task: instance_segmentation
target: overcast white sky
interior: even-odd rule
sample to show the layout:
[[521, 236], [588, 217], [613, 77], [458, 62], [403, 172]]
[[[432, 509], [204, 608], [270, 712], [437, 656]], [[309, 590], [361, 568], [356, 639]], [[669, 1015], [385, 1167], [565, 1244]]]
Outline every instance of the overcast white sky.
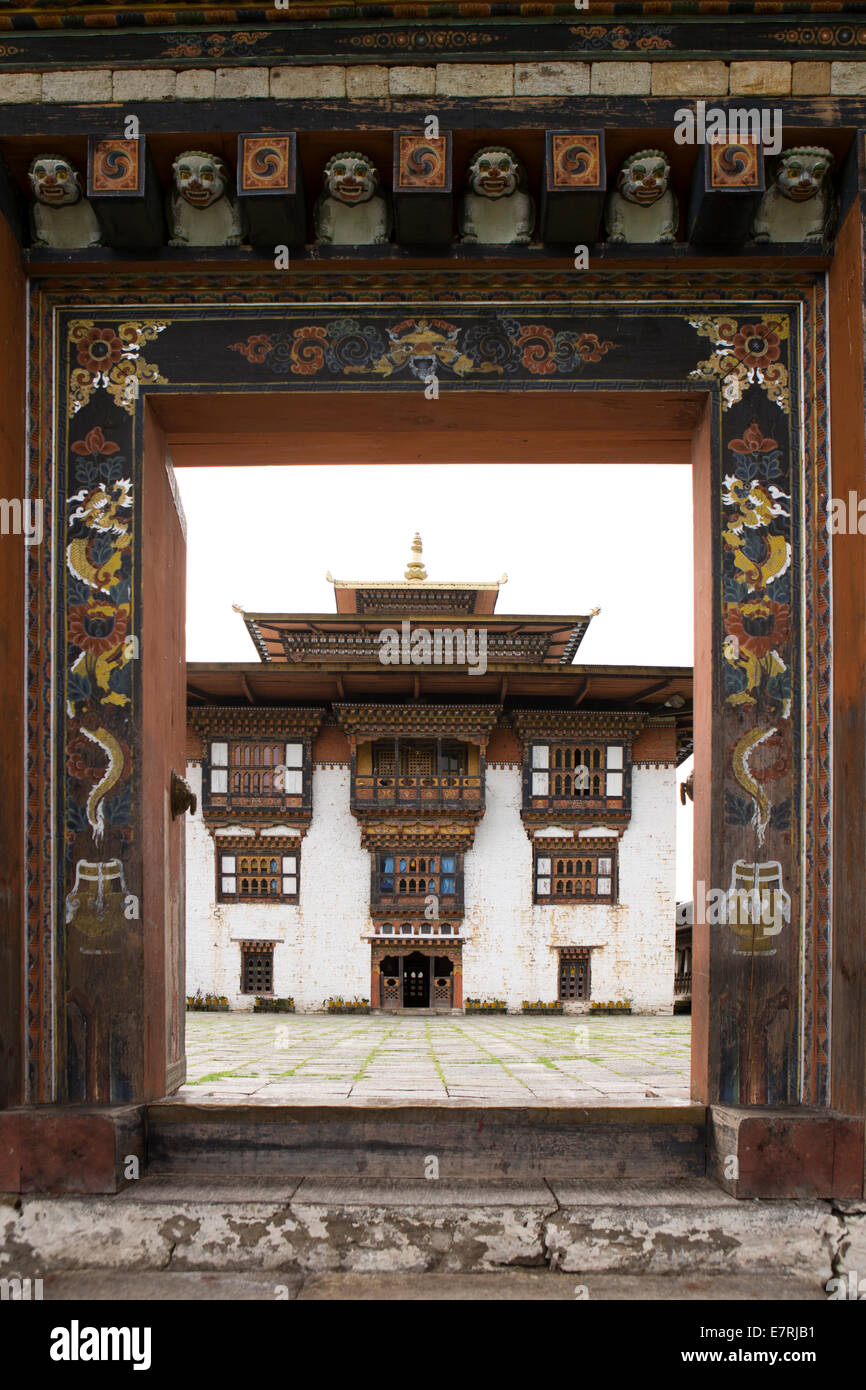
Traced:
[[[231, 610], [235, 601], [249, 611], [334, 612], [333, 592], [325, 573], [340, 579], [387, 580], [402, 579], [414, 531], [421, 531], [429, 579], [493, 581], [508, 573], [497, 603], [497, 613], [583, 614], [600, 607], [577, 654], [577, 662], [619, 665], [692, 665], [693, 617], [691, 469], [681, 466], [527, 465], [244, 467], [176, 470], [188, 525], [187, 656], [190, 661], [255, 661], [257, 657], [240, 616]], [[677, 897], [691, 897], [691, 804], [684, 810], [678, 806]], [[691, 770], [691, 759], [679, 771], [680, 780]]]

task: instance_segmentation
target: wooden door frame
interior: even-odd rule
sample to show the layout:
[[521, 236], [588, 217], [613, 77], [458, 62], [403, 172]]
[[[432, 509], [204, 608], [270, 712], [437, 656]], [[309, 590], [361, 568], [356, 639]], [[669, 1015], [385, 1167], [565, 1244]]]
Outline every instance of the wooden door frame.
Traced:
[[[818, 511], [827, 494], [826, 305], [821, 277], [740, 267], [703, 273], [679, 289], [663, 271], [647, 295], [647, 272], [580, 277], [540, 272], [534, 299], [525, 274], [490, 278], [467, 273], [457, 287], [452, 276], [420, 300], [408, 277], [401, 302], [396, 275], [383, 296], [373, 277], [353, 276], [335, 305], [335, 275], [317, 292], [315, 272], [307, 274], [307, 301], [284, 304], [275, 277], [245, 280], [242, 295], [198, 270], [182, 287], [186, 301], [178, 308], [152, 278], [32, 285], [30, 489], [61, 505], [50, 467], [70, 419], [109, 440], [108, 424], [131, 428], [144, 409], [140, 399], [125, 412], [117, 381], [99, 380], [87, 351], [93, 328], [105, 327], [159, 415], [159, 399], [219, 390], [318, 400], [321, 391], [353, 392], [364, 400], [419, 388], [419, 334], [453, 395], [498, 388], [530, 409], [537, 390], [570, 392], [572, 404], [613, 390], [617, 406], [626, 404], [625, 386], [645, 394], [698, 391], [710, 402], [693, 433], [697, 548], [713, 560], [698, 567], [696, 669], [696, 880], [724, 886], [735, 840], [721, 802], [728, 767], [719, 636], [722, 527], [718, 498], [722, 470], [744, 456], [760, 457], [774, 423], [784, 431], [773, 352], [747, 382], [733, 362], [725, 320], [754, 325], [773, 314], [786, 320], [781, 352], [788, 368], [792, 542], [806, 635], [794, 694], [805, 714], [804, 775], [790, 773], [805, 797], [803, 826], [815, 863], [830, 862], [828, 735], [830, 654], [825, 635], [829, 614], [828, 546]], [[803, 885], [806, 930], [794, 954], [786, 943], [787, 973], [775, 997], [767, 985], [760, 1001], [777, 1028], [764, 1050], [743, 1053], [734, 1008], [738, 975], [730, 941], [698, 931], [695, 949], [695, 1093], [718, 1111], [710, 1157], [717, 1170], [726, 1143], [753, 1152], [756, 1123], [775, 1135], [829, 1126], [835, 1167], [799, 1161], [799, 1176], [764, 1160], [751, 1163], [752, 1185], [834, 1187], [838, 1196], [863, 1190], [863, 1056], [830, 1058], [829, 885], [818, 875], [798, 871], [787, 877], [793, 899]], [[49, 865], [50, 828], [60, 806], [54, 768], [64, 763], [46, 755], [45, 730], [55, 730], [56, 703], [39, 690], [61, 570], [47, 567], [45, 553], [29, 557], [34, 619], [30, 626], [31, 761], [29, 843], [30, 869], [26, 1102], [62, 1106], [64, 1090], [55, 1080], [56, 1015], [46, 1008], [46, 956], [61, 926], [62, 888]], [[232, 329], [215, 383], [211, 355], [192, 370], [190, 324], [209, 323], [208, 345], [227, 322]], [[131, 1085], [130, 1104], [140, 1106], [159, 1092], [159, 1069], [149, 1065]], [[857, 971], [853, 992], [862, 991], [863, 930], [848, 916], [845, 929]], [[447, 339], [456, 323], [462, 348], [456, 357]], [[847, 1118], [831, 1110], [836, 1095], [844, 1096]], [[74, 353], [82, 374], [65, 376]], [[852, 256], [862, 268], [862, 232]], [[675, 361], [669, 379], [650, 376]], [[129, 882], [141, 881], [140, 853]], [[427, 431], [439, 434], [445, 411]], [[694, 352], [684, 367], [688, 332]], [[850, 450], [853, 471], [862, 441]], [[120, 307], [134, 291], [135, 309]], [[748, 1182], [732, 1189], [749, 1196]]]

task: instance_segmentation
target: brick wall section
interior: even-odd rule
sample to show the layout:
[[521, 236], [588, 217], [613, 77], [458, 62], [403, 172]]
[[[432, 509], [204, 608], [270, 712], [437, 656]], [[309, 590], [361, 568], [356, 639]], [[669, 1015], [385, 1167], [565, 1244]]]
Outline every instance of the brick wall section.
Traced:
[[23, 72], [0, 75], [0, 103], [140, 103], [158, 100], [242, 100], [270, 98], [292, 100], [444, 97], [457, 99], [562, 97], [587, 94], [703, 98], [729, 95], [768, 96], [861, 95], [866, 93], [866, 62], [710, 61], [565, 61], [559, 62], [479, 63], [444, 63], [425, 66], [349, 65], [242, 67], [208, 69], [80, 69], [71, 71]]
[[512, 729], [496, 729], [492, 731], [485, 754], [487, 763], [511, 763], [520, 766], [522, 762], [522, 741]]
[[322, 727], [313, 742], [312, 753], [313, 764], [338, 763], [350, 763], [351, 753], [349, 742], [342, 730], [336, 727]]
[[642, 731], [635, 739], [632, 756], [635, 762], [646, 762], [655, 761], [660, 763], [676, 761], [676, 737], [675, 730], [650, 728]]

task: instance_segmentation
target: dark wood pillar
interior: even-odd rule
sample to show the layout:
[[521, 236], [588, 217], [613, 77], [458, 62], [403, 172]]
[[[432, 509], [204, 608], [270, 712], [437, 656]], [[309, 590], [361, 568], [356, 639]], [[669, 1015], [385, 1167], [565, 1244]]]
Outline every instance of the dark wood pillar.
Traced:
[[[0, 708], [0, 888], [0, 1107], [18, 1104], [24, 1096], [24, 1001], [25, 825], [25, 571], [28, 555], [36, 564], [45, 552], [47, 534], [40, 544], [26, 545], [24, 536], [10, 532], [0, 536]], [[26, 283], [18, 244], [6, 219], [0, 216], [0, 377], [3, 383], [3, 407], [0, 413], [0, 496], [9, 503], [22, 503], [26, 495], [25, 373], [26, 369]], [[41, 517], [47, 532], [47, 517]]]
[[[866, 1105], [866, 882], [864, 878], [864, 844], [866, 840], [866, 594], [866, 518], [860, 516], [858, 531], [832, 535], [833, 613], [833, 930], [830, 1056], [831, 1104], [850, 1114], [863, 1116]], [[865, 131], [858, 132], [858, 188], [840, 228], [829, 276], [830, 311], [829, 315], [832, 497], [866, 499], [866, 405], [864, 401], [864, 320], [866, 301], [864, 269], [866, 221], [863, 168]]]

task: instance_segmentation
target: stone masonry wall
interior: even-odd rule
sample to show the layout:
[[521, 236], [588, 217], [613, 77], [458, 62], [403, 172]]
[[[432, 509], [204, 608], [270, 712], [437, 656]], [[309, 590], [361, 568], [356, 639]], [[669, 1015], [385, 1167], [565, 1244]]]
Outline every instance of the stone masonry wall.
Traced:
[[[487, 770], [486, 811], [465, 861], [464, 997], [504, 997], [510, 1009], [519, 1011], [523, 999], [554, 1000], [558, 993], [556, 945], [593, 945], [592, 998], [603, 1000], [631, 998], [636, 1012], [671, 1012], [673, 993], [675, 900], [675, 771], [671, 764], [633, 767], [632, 819], [620, 843], [620, 902], [611, 908], [600, 904], [544, 906], [532, 903], [532, 847], [520, 818], [521, 775], [519, 767], [498, 766]], [[349, 768], [334, 766], [313, 769], [313, 822], [302, 843], [299, 905], [215, 904], [214, 843], [198, 811], [187, 827], [187, 995], [199, 988], [227, 996], [232, 1009], [251, 1009], [252, 997], [240, 994], [240, 940], [274, 940], [274, 994], [294, 996], [297, 1012], [317, 1012], [329, 995], [370, 997], [369, 899], [370, 855], [361, 846], [359, 825], [350, 812]], [[187, 775], [194, 792], [200, 794], [201, 768], [191, 763]]]
[[0, 103], [152, 102], [161, 100], [200, 101], [277, 98], [285, 100], [413, 98], [434, 97], [459, 98], [597, 95], [676, 96], [784, 96], [858, 95], [866, 93], [866, 62], [749, 60], [741, 61], [604, 61], [588, 62], [444, 63], [421, 66], [371, 64], [173, 69], [85, 69], [0, 74]]

